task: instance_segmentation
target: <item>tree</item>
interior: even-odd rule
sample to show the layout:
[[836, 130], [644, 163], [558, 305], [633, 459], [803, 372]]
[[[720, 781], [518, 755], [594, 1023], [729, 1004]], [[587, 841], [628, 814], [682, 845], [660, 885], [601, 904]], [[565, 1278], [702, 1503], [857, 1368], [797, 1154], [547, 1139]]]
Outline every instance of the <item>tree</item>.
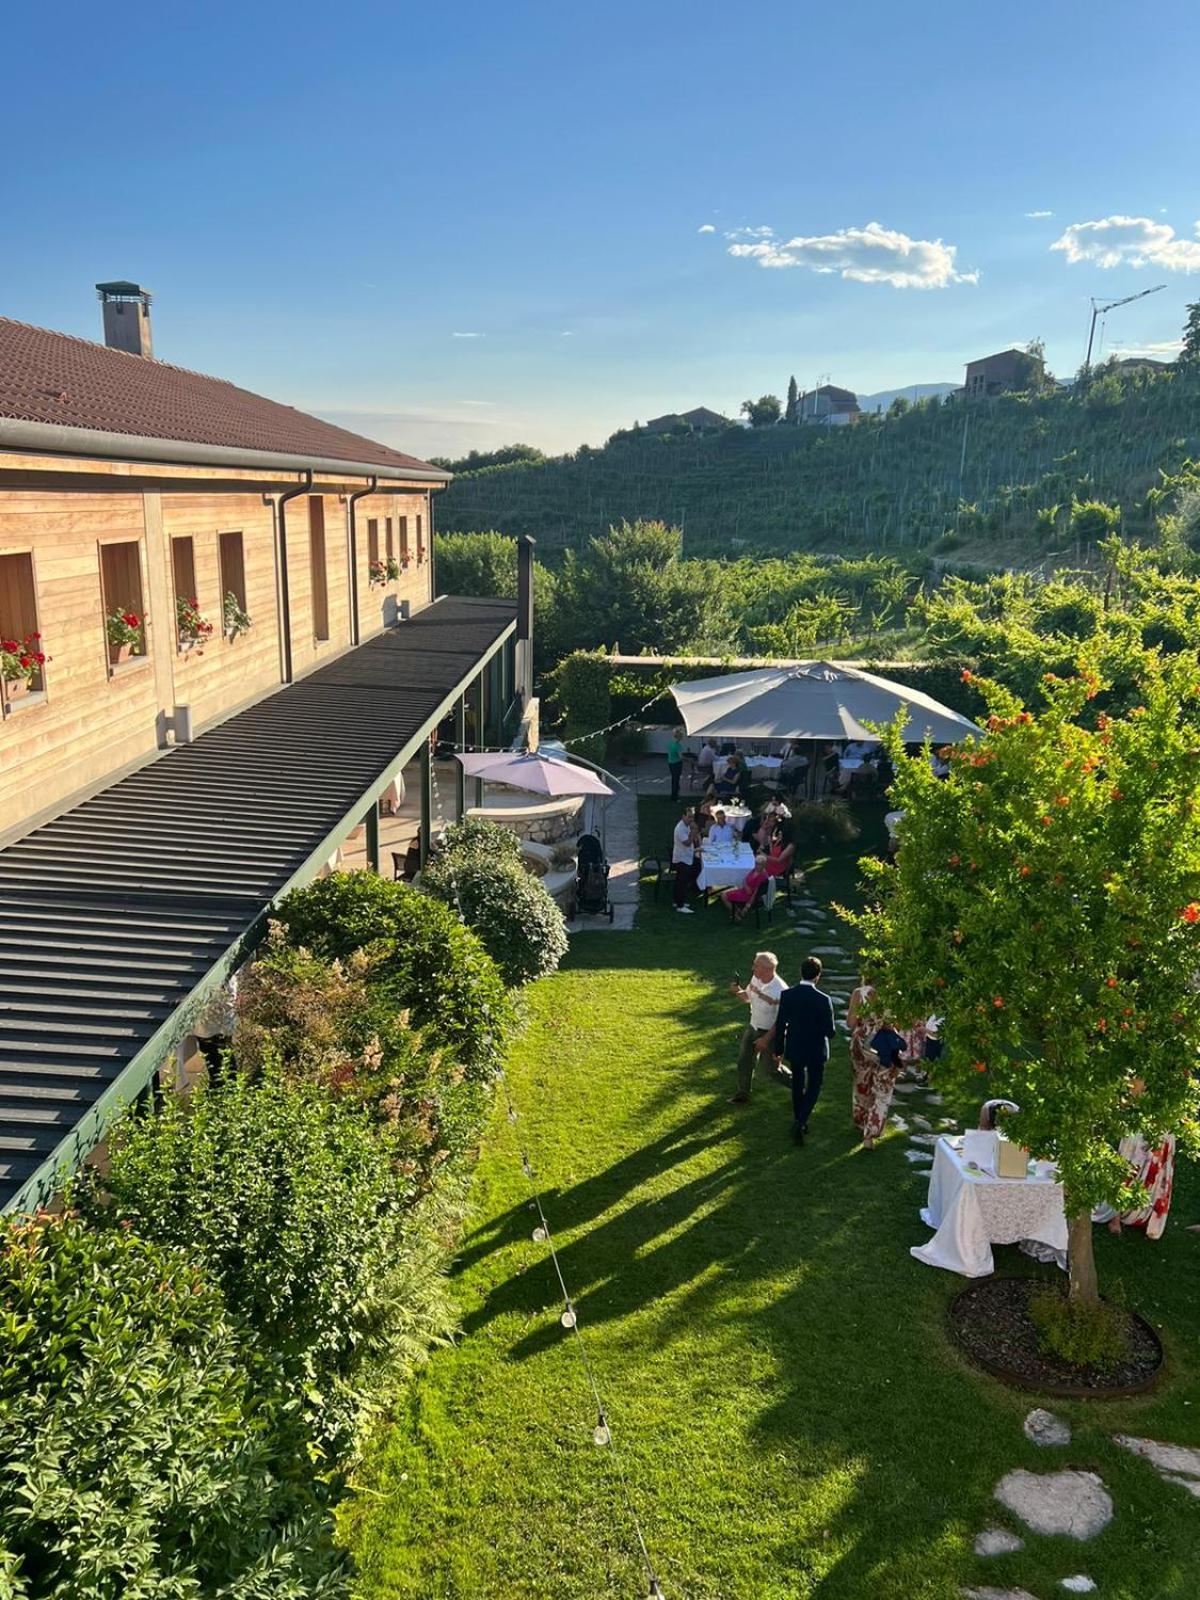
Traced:
[[1121, 516], [1119, 508], [1100, 501], [1076, 501], [1072, 503], [1069, 523], [1071, 535], [1080, 546], [1099, 543], [1116, 532], [1120, 526]]
[[796, 380], [794, 375], [789, 378], [784, 416], [784, 421], [789, 424], [794, 425], [799, 422], [799, 394]]
[[1078, 1300], [1098, 1299], [1090, 1214], [1103, 1201], [1123, 1209], [1142, 1196], [1116, 1146], [1123, 1135], [1175, 1133], [1185, 1153], [1199, 1152], [1200, 1087], [1193, 1069], [1200, 1047], [1200, 815], [1195, 786], [1195, 753], [1200, 740], [1200, 660], [1195, 653], [1167, 659], [1142, 651], [1135, 667], [1143, 702], [1118, 719], [1092, 714], [1091, 701], [1108, 687], [1088, 669], [1043, 684], [1048, 709], [1034, 717], [1009, 691], [963, 673], [981, 692], [990, 712], [985, 736], [952, 753], [950, 778], [936, 780], [924, 753], [906, 756], [899, 723], [886, 736], [896, 773], [890, 801], [904, 812], [901, 849], [894, 864], [864, 860], [872, 904], [860, 914], [843, 913], [861, 933], [864, 964], [888, 1013], [901, 1020], [944, 1014], [944, 1077], [959, 1091], [1010, 1097], [1020, 1108], [1005, 1125], [1034, 1155], [1058, 1162], [1069, 1226], [1070, 1292]]
[[751, 427], [756, 428], [773, 426], [779, 421], [781, 413], [781, 403], [776, 395], [763, 395], [757, 401], [748, 399], [742, 403], [739, 411], [749, 419]]
[[1200, 301], [1186, 305], [1187, 317], [1183, 331], [1183, 345], [1178, 360], [1184, 364], [1200, 363]]

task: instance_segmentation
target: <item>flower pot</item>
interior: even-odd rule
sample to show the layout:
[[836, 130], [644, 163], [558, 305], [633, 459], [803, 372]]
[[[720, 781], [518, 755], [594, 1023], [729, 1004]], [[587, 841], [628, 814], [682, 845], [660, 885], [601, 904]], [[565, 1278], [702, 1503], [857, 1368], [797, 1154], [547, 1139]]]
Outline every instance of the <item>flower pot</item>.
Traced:
[[131, 643], [115, 644], [110, 643], [108, 648], [110, 665], [122, 664], [130, 659], [132, 648]]
[[10, 702], [23, 696], [29, 691], [29, 680], [25, 676], [15, 679], [5, 679], [5, 698]]

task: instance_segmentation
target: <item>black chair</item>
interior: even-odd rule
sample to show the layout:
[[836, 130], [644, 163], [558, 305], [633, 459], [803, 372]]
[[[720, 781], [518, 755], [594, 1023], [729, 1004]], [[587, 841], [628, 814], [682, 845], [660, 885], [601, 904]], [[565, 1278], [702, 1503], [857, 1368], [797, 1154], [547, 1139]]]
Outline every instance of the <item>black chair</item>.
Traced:
[[[769, 877], [765, 882], [759, 885], [750, 903], [745, 907], [742, 920], [753, 911], [756, 928], [760, 927], [762, 915], [765, 911], [768, 926], [772, 923], [773, 909], [777, 891], [776, 886], [777, 880]], [[737, 906], [731, 903], [728, 908], [731, 922], [738, 922]]]
[[391, 852], [393, 864], [393, 881], [413, 882], [420, 870], [420, 850], [419, 841], [414, 839], [405, 852]]
[[645, 857], [641, 861], [639, 870], [642, 878], [650, 878], [653, 883], [655, 901], [658, 900], [660, 889], [664, 882], [664, 866], [659, 858]]

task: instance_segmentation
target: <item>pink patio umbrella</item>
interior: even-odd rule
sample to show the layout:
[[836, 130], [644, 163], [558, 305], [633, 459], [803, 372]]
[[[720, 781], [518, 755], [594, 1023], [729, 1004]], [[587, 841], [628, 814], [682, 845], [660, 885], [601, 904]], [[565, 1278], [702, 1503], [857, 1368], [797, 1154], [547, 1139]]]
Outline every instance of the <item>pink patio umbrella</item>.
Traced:
[[555, 796], [612, 795], [614, 791], [592, 772], [561, 758], [536, 752], [518, 754], [507, 750], [456, 755], [466, 774], [488, 781], [502, 783], [528, 791]]

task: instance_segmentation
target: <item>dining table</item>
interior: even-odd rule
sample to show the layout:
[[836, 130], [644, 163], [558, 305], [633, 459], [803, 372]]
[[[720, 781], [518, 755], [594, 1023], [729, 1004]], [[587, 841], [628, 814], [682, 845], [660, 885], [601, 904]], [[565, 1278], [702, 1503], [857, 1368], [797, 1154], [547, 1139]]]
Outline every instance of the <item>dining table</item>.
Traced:
[[697, 880], [697, 888], [703, 892], [741, 886], [754, 864], [754, 851], [750, 845], [740, 842], [732, 845], [705, 846], [701, 848], [701, 870]]
[[925, 1244], [911, 1247], [910, 1254], [921, 1262], [972, 1278], [990, 1275], [994, 1270], [993, 1244], [1017, 1243], [1030, 1254], [1066, 1266], [1067, 1232], [1062, 1186], [1053, 1163], [1028, 1161], [1024, 1177], [999, 1177], [965, 1158], [962, 1137], [943, 1136], [936, 1143], [926, 1204], [920, 1211], [921, 1220], [935, 1232]]

